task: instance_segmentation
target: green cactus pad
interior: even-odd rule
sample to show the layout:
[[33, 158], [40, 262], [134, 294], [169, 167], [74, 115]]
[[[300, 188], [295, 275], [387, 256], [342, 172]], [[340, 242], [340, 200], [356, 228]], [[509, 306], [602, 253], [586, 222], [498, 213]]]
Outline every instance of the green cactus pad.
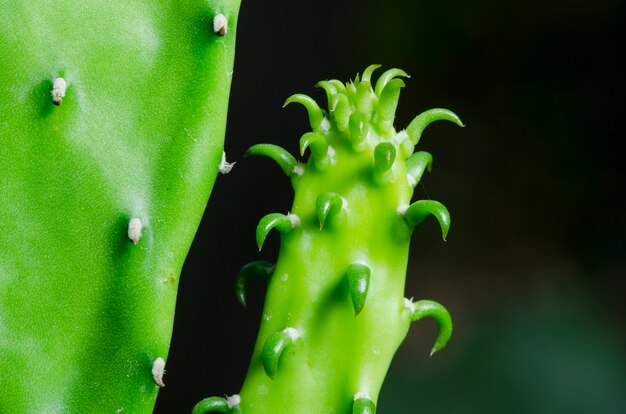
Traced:
[[168, 382], [163, 378], [170, 342], [179, 274], [221, 164], [229, 93], [233, 66], [238, 0], [114, 1], [16, 1], [1, 2], [0, 105], [0, 318], [0, 412], [13, 414], [50, 413], [151, 413], [159, 387]]

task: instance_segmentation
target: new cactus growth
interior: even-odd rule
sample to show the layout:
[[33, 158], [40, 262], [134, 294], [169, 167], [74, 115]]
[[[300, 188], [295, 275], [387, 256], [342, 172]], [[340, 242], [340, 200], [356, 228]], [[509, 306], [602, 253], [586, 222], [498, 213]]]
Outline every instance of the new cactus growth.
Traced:
[[[312, 98], [299, 94], [290, 97], [285, 103], [300, 103], [307, 109], [311, 130], [300, 139], [301, 156], [310, 148], [311, 155], [306, 163], [300, 163], [284, 149], [270, 144], [254, 145], [246, 155], [262, 155], [274, 159], [290, 179], [296, 194], [289, 214], [269, 214], [261, 219], [255, 233], [259, 250], [272, 228], [281, 233], [280, 253], [276, 266], [266, 262], [255, 262], [244, 267], [237, 278], [237, 298], [245, 306], [246, 289], [251, 278], [260, 277], [269, 281], [261, 326], [248, 373], [240, 393], [236, 412], [255, 414], [286, 413], [374, 413], [380, 389], [393, 356], [406, 335], [411, 323], [427, 316], [435, 318], [439, 325], [439, 334], [432, 349], [433, 354], [445, 346], [452, 334], [452, 322], [446, 309], [436, 302], [424, 300], [415, 302], [403, 296], [410, 238], [414, 227], [431, 215], [438, 220], [444, 240], [450, 227], [450, 214], [441, 203], [430, 200], [411, 201], [413, 190], [433, 161], [431, 155], [425, 151], [414, 152], [424, 129], [433, 121], [446, 120], [462, 126], [460, 118], [446, 109], [432, 109], [416, 117], [405, 130], [396, 131], [392, 125], [405, 72], [393, 68], [383, 73], [373, 87], [371, 75], [380, 65], [371, 65], [354, 81], [346, 84], [333, 80], [318, 83], [327, 95], [328, 111], [322, 110]], [[198, 404], [192, 413], [235, 412], [235, 407], [226, 409], [223, 401], [208, 405], [208, 399]]]
[[107, 1], [0, 1], [1, 86], [0, 126], [0, 412], [16, 414], [47, 413], [151, 413], [159, 388], [168, 383], [164, 376], [172, 327], [179, 274], [219, 170], [229, 170], [222, 153], [234, 51], [239, 0], [195, 0], [108, 2]]

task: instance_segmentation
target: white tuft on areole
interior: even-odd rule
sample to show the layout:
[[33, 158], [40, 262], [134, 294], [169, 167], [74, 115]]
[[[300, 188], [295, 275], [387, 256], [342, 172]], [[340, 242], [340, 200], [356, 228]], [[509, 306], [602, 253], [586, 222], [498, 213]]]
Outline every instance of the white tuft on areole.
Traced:
[[227, 33], [228, 29], [228, 21], [226, 17], [222, 14], [220, 13], [215, 16], [213, 20], [213, 29], [214, 33], [220, 36], [224, 36]]
[[321, 122], [320, 124], [320, 128], [324, 131], [329, 131], [330, 129], [330, 121], [326, 118], [324, 117]]
[[53, 80], [52, 90], [51, 91], [52, 101], [55, 105], [60, 106], [62, 102], [62, 100], [65, 96], [67, 87], [67, 84], [64, 78], [58, 77]]
[[140, 219], [135, 217], [130, 220], [127, 232], [128, 237], [132, 243], [136, 245], [140, 240], [142, 236], [143, 225]]
[[294, 174], [298, 176], [301, 176], [304, 172], [304, 165], [300, 163], [298, 163], [293, 167], [292, 172], [292, 174]]
[[371, 400], [371, 399], [368, 393], [364, 392], [357, 392], [354, 396], [354, 400], [357, 400], [362, 398], [366, 399]]
[[154, 361], [151, 372], [153, 377], [154, 382], [160, 387], [166, 387], [163, 381], [163, 377], [165, 373], [165, 362], [163, 358], [159, 357]]
[[231, 163], [227, 162], [226, 158], [226, 154], [224, 151], [222, 154], [222, 159], [219, 168], [220, 173], [223, 174], [228, 174], [233, 168], [236, 163], [236, 162]]
[[412, 313], [414, 312], [416, 308], [414, 303], [412, 299], [404, 298], [404, 307]]
[[402, 130], [398, 132], [394, 138], [395, 142], [399, 145], [404, 141], [407, 139], [409, 139], [408, 132], [407, 134], [406, 130]]
[[402, 205], [398, 207], [397, 210], [396, 210], [399, 215], [404, 216], [409, 207], [409, 205]]
[[292, 327], [288, 327], [283, 330], [283, 333], [285, 333], [291, 337], [292, 341], [296, 341], [299, 337], [300, 336], [298, 330]]
[[327, 154], [329, 157], [332, 164], [334, 164], [336, 155], [336, 153], [335, 149], [331, 146], [329, 145], [327, 150]]
[[233, 394], [235, 395], [228, 396], [226, 400], [227, 400], [227, 405], [229, 409], [233, 409], [232, 408], [237, 406], [240, 405], [241, 401], [241, 398], [239, 394]]
[[295, 214], [293, 214], [289, 213], [288, 215], [287, 213], [287, 218], [288, 218], [291, 224], [291, 227], [294, 228], [298, 227], [301, 225], [301, 221], [299, 217]]
[[409, 187], [413, 188], [417, 185], [417, 181], [416, 180], [411, 174], [407, 174], [407, 180]]

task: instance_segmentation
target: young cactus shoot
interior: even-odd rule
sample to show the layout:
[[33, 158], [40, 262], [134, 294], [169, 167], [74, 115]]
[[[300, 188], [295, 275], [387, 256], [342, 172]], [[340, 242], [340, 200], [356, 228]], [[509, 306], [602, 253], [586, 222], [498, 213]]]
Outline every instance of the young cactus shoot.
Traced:
[[440, 202], [429, 200], [411, 201], [414, 189], [425, 171], [431, 167], [432, 156], [424, 151], [414, 152], [424, 129], [433, 122], [445, 119], [463, 127], [459, 118], [447, 109], [432, 109], [417, 116], [405, 130], [396, 131], [393, 125], [399, 94], [407, 74], [399, 69], [386, 70], [373, 86], [371, 75], [380, 65], [371, 65], [352, 82], [345, 84], [337, 80], [324, 81], [317, 84], [327, 93], [328, 111], [322, 110], [312, 98], [301, 94], [293, 95], [285, 103], [301, 103], [307, 109], [311, 130], [300, 138], [301, 156], [309, 149], [311, 154], [306, 163], [300, 163], [284, 149], [270, 144], [254, 145], [246, 155], [263, 155], [274, 159], [290, 179], [296, 194], [289, 214], [269, 214], [261, 219], [256, 231], [259, 250], [272, 228], [281, 232], [281, 246], [277, 263], [254, 262], [244, 267], [236, 280], [237, 299], [245, 306], [247, 285], [252, 277], [267, 279], [269, 283], [260, 331], [248, 373], [235, 406], [228, 406], [224, 399], [206, 399], [195, 407], [194, 414], [209, 412], [241, 412], [246, 414], [303, 413], [371, 414], [375, 412], [380, 389], [393, 356], [406, 335], [411, 323], [427, 316], [434, 317], [440, 330], [430, 355], [445, 347], [453, 331], [450, 315], [442, 305], [432, 301], [406, 299], [404, 291], [410, 238], [414, 227], [431, 215], [439, 222], [444, 240], [450, 227], [450, 214]]

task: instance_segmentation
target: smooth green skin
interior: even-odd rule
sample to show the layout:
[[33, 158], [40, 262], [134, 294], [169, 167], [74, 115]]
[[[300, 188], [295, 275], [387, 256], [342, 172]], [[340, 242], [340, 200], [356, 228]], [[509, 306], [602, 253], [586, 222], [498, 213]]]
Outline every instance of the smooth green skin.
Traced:
[[[414, 144], [405, 132], [398, 133], [391, 127], [400, 85], [387, 73], [380, 77], [392, 87], [376, 87], [381, 90], [378, 98], [367, 80], [371, 74], [371, 67], [365, 71], [359, 86], [346, 85], [352, 111], [363, 110], [365, 114], [355, 115], [355, 122], [365, 119], [370, 124], [368, 137], [358, 137], [364, 125], [356, 125], [349, 133], [345, 108], [331, 107], [330, 128], [325, 129], [314, 104], [299, 95], [297, 101], [308, 108], [312, 129], [334, 149], [334, 157], [314, 150], [301, 176], [290, 174], [295, 196], [291, 212], [300, 218], [300, 225], [292, 229], [275, 226], [281, 233], [281, 247], [276, 267], [270, 279], [260, 331], [249, 370], [240, 394], [242, 412], [254, 414], [287, 413], [351, 413], [372, 412], [385, 376], [393, 356], [406, 335], [414, 317], [405, 304], [404, 287], [412, 225], [405, 219], [401, 207], [408, 207], [414, 190], [408, 182], [406, 159], [413, 153]], [[369, 287], [360, 313], [351, 297], [348, 269], [355, 263], [370, 268]], [[267, 339], [289, 327], [296, 329], [300, 336], [280, 353], [276, 373]], [[337, 198], [328, 192], [342, 195], [344, 208], [335, 214], [324, 201]], [[338, 88], [325, 82], [330, 102], [340, 100], [332, 97]], [[360, 400], [358, 405], [353, 402], [356, 393], [366, 393], [371, 399]], [[257, 230], [257, 238], [268, 231], [263, 219]], [[281, 160], [285, 157], [276, 152], [275, 159]], [[355, 297], [363, 294], [353, 287]], [[309, 141], [312, 136], [304, 134], [303, 140]], [[405, 73], [393, 70], [394, 77]], [[443, 221], [444, 235], [449, 224]], [[326, 218], [321, 228], [320, 215]], [[450, 322], [444, 331], [453, 329]], [[445, 344], [450, 336], [440, 339]]]
[[[151, 413], [158, 390], [150, 371], [157, 357], [167, 359], [179, 274], [203, 212], [220, 165], [233, 63], [239, 0], [190, 0], [113, 2], [71, 1], [0, 1], [0, 97], [0, 358], [0, 413]], [[62, 75], [69, 85], [61, 107], [51, 103], [52, 79]], [[136, 246], [126, 237], [130, 218], [139, 217], [144, 225], [143, 236]], [[229, 30], [224, 37], [213, 33], [213, 18], [218, 12], [228, 16]]]

